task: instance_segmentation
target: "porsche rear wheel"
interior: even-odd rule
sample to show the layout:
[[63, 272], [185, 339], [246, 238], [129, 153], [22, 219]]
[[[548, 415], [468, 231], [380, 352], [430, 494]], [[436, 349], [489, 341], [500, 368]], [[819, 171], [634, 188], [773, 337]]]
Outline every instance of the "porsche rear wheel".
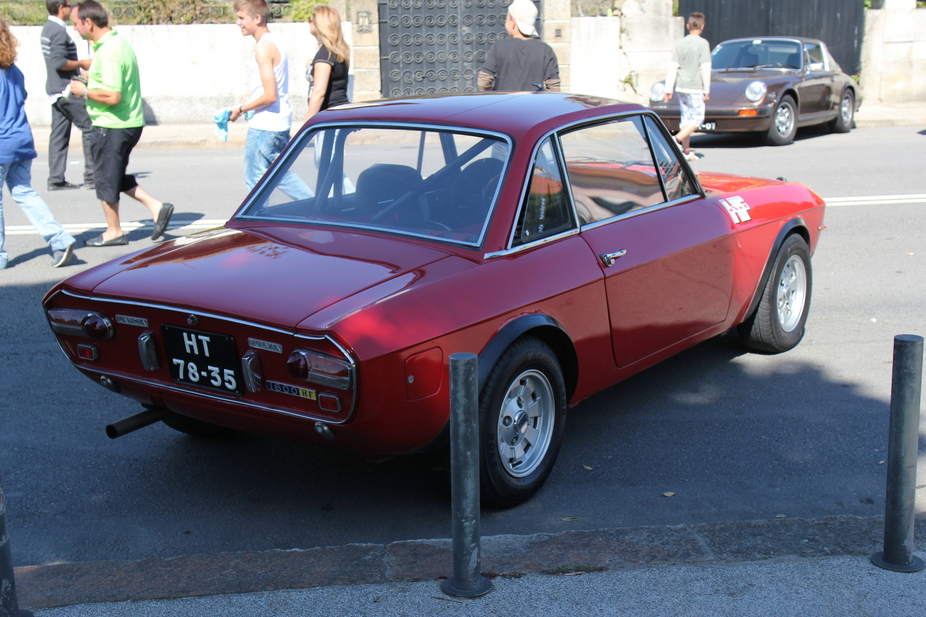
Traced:
[[777, 256], [774, 268], [755, 312], [748, 320], [739, 326], [739, 331], [744, 343], [750, 350], [763, 353], [779, 353], [795, 347], [803, 337], [810, 304], [812, 284], [812, 273], [808, 246], [800, 234], [792, 234], [786, 238]]
[[855, 106], [854, 95], [851, 89], [846, 89], [843, 93], [841, 98], [837, 117], [830, 122], [829, 126], [832, 132], [839, 133], [845, 133], [850, 131], [853, 125]]
[[559, 451], [565, 426], [566, 406], [565, 384], [561, 368], [552, 350], [536, 337], [526, 336], [512, 343], [494, 366], [480, 395], [480, 482], [482, 503], [499, 507], [509, 507], [526, 500], [539, 490], [552, 470]]
[[772, 115], [772, 122], [768, 131], [765, 136], [765, 142], [770, 145], [778, 146], [792, 143], [797, 130], [797, 110], [795, 102], [791, 96], [786, 95], [781, 98]]

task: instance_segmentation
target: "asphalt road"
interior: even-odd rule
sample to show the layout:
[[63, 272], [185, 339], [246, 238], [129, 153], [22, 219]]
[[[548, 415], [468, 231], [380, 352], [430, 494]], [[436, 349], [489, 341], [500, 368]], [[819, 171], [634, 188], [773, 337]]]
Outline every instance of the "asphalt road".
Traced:
[[[769, 148], [740, 137], [695, 137], [693, 147], [704, 155], [694, 169], [801, 180], [830, 201], [823, 237], [814, 260], [814, 291], [806, 338], [798, 348], [780, 356], [745, 355], [732, 336], [711, 340], [585, 401], [570, 412], [564, 446], [548, 484], [535, 498], [515, 509], [483, 512], [483, 535], [527, 534], [567, 530], [851, 514], [869, 517], [883, 512], [893, 336], [926, 333], [926, 190], [920, 165], [926, 158], [926, 135], [911, 127], [857, 129], [845, 136], [805, 130], [791, 147]], [[6, 193], [4, 198], [10, 268], [0, 273], [0, 359], [0, 464], [15, 566], [70, 561], [131, 560], [215, 552], [297, 548], [450, 536], [449, 496], [438, 456], [422, 455], [371, 461], [336, 452], [248, 435], [217, 441], [196, 440], [158, 424], [111, 442], [103, 426], [140, 410], [134, 404], [93, 384], [68, 364], [54, 342], [40, 309], [41, 296], [59, 279], [126, 252], [148, 246], [150, 229], [130, 232], [130, 247], [78, 250], [73, 265], [52, 270], [47, 248], [35, 232], [18, 230], [28, 223]], [[240, 150], [137, 150], [130, 167], [150, 193], [177, 206], [174, 222], [204, 225], [229, 217], [245, 193]], [[43, 192], [48, 170], [43, 154], [33, 165], [34, 183], [60, 219], [80, 240], [99, 234], [103, 214], [91, 191]], [[122, 221], [141, 223], [146, 210], [125, 200]], [[74, 156], [68, 179], [78, 179], [82, 162]], [[917, 510], [926, 513], [926, 490], [919, 489]], [[926, 484], [926, 464], [920, 458], [919, 483]], [[186, 234], [195, 227], [173, 228], [168, 235]]]

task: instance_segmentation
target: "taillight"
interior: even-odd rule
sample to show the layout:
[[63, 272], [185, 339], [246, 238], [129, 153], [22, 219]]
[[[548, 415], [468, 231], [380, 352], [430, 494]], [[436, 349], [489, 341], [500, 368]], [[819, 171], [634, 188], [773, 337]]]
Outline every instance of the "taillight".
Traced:
[[112, 321], [103, 314], [93, 311], [74, 309], [48, 309], [47, 316], [52, 329], [55, 333], [65, 335], [102, 341], [110, 340], [114, 334], [114, 327]]
[[287, 361], [287, 372], [294, 378], [319, 384], [343, 390], [349, 390], [353, 385], [354, 368], [350, 363], [343, 359], [318, 352], [302, 349], [297, 349], [291, 353]]

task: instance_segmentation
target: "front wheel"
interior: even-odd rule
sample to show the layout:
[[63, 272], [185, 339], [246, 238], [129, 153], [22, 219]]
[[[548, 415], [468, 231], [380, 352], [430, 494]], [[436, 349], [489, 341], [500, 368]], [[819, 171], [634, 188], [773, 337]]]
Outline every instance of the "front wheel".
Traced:
[[854, 94], [851, 89], [846, 89], [843, 93], [841, 98], [837, 117], [829, 122], [829, 127], [832, 132], [839, 133], [846, 133], [850, 131], [853, 125], [855, 108]]
[[792, 143], [797, 130], [797, 109], [794, 99], [790, 96], [786, 95], [781, 98], [773, 113], [771, 126], [765, 136], [765, 142], [769, 145], [779, 146]]
[[808, 246], [800, 235], [792, 234], [786, 238], [779, 251], [775, 264], [757, 308], [753, 315], [739, 327], [739, 332], [746, 347], [753, 351], [764, 353], [779, 353], [795, 347], [803, 337], [810, 304], [812, 284], [812, 273]]
[[516, 341], [505, 351], [492, 370], [480, 396], [480, 475], [481, 499], [486, 504], [501, 507], [513, 506], [527, 499], [539, 490], [552, 470], [559, 451], [565, 426], [566, 394], [563, 374], [555, 355], [547, 345], [535, 337], [527, 336]]

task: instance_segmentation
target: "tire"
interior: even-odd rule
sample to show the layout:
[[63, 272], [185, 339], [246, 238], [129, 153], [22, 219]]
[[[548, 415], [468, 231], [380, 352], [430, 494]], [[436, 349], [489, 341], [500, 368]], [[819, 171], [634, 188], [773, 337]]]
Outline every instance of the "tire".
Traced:
[[848, 88], [843, 92], [839, 105], [837, 117], [829, 122], [829, 127], [832, 132], [837, 133], [847, 133], [852, 129], [854, 121], [855, 103], [855, 97], [853, 91]]
[[778, 253], [773, 271], [769, 278], [758, 306], [752, 316], [737, 328], [745, 345], [751, 351], [772, 354], [783, 352], [795, 347], [803, 337], [810, 304], [812, 285], [812, 272], [808, 246], [800, 235], [792, 234], [786, 238]]
[[560, 365], [551, 349], [536, 337], [526, 336], [514, 342], [500, 357], [489, 376], [480, 396], [480, 482], [482, 502], [490, 506], [509, 507], [525, 501], [539, 490], [552, 470], [559, 451], [565, 426], [566, 408], [565, 383]]
[[232, 429], [212, 424], [176, 413], [171, 413], [163, 418], [162, 422], [169, 427], [179, 432], [198, 437], [205, 438], [217, 438], [229, 436], [237, 433]]
[[786, 145], [792, 143], [797, 130], [797, 108], [794, 100], [790, 95], [786, 95], [781, 98], [772, 115], [771, 124], [764, 138], [765, 142], [769, 145], [777, 146]]

